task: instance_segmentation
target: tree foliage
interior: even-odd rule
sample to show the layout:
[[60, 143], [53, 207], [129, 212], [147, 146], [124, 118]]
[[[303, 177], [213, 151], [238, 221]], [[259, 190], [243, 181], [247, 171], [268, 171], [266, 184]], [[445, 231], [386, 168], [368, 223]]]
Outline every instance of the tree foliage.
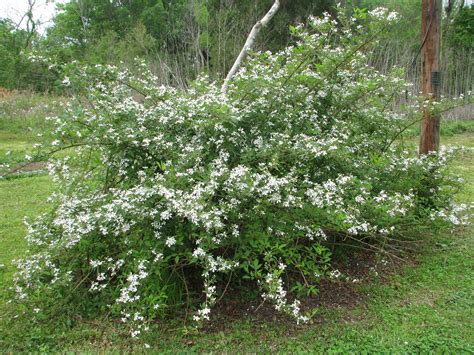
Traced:
[[452, 25], [452, 29], [450, 33], [450, 37], [448, 42], [450, 46], [459, 48], [474, 49], [474, 5], [469, 6], [471, 7], [466, 6], [461, 8], [458, 14], [455, 18]]
[[[213, 78], [225, 77], [241, 49], [245, 39], [253, 25], [271, 6], [272, 1], [228, 0], [140, 0], [133, 1], [104, 0], [73, 0], [63, 4], [58, 4], [59, 12], [43, 38], [35, 37], [21, 56], [21, 47], [2, 46], [3, 71], [9, 79], [0, 84], [9, 87], [58, 90], [59, 73], [43, 67], [28, 68], [28, 52], [52, 56], [59, 65], [76, 61], [92, 64], [112, 64], [133, 69], [135, 57], [146, 60], [162, 83], [184, 88], [203, 71]], [[353, 0], [345, 2], [344, 7], [349, 14], [354, 8], [370, 10], [379, 6], [385, 6], [400, 13], [401, 19], [390, 29], [392, 33], [373, 52], [368, 63], [385, 72], [394, 65], [405, 66], [410, 81], [419, 82], [419, 59], [421, 5], [416, 1]], [[442, 91], [447, 95], [456, 96], [472, 89], [472, 28], [471, 21], [472, 7], [459, 7], [459, 1], [453, 1], [454, 9], [449, 16], [452, 26], [444, 26], [449, 29], [443, 37], [445, 52], [442, 59], [445, 73]], [[305, 23], [309, 15], [320, 15], [327, 12], [337, 16], [335, 0], [283, 0], [279, 11], [266, 30], [259, 35], [255, 50], [278, 50], [295, 42], [288, 30], [290, 24]], [[10, 26], [6, 37], [22, 37], [19, 42], [26, 43], [25, 33]], [[415, 86], [412, 91], [418, 92], [419, 88]]]

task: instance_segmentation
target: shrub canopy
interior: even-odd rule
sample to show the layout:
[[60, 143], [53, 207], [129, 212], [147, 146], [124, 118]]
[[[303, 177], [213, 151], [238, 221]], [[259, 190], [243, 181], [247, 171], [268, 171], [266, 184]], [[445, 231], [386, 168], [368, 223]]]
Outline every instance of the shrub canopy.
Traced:
[[394, 104], [405, 92], [404, 72], [396, 68], [384, 76], [368, 65], [369, 50], [397, 16], [381, 8], [368, 13], [360, 12], [350, 19], [340, 14], [337, 21], [329, 16], [311, 19], [309, 28], [298, 26], [291, 29], [297, 44], [277, 53], [256, 53], [233, 80], [227, 95], [221, 94], [219, 85], [201, 77], [187, 90], [156, 86], [154, 76], [142, 63], [139, 77], [110, 66], [95, 66], [71, 71], [64, 82], [74, 90], [81, 105], [70, 104], [64, 116], [52, 118], [57, 127], [51, 149], [67, 152], [65, 157], [51, 160], [50, 173], [62, 188], [54, 197], [57, 207], [30, 225], [27, 239], [32, 244], [32, 254], [17, 262], [16, 289], [19, 299], [38, 293], [62, 296], [69, 303], [80, 302], [83, 312], [109, 309], [130, 324], [133, 337], [146, 329], [146, 321], [176, 308], [183, 309], [201, 304], [194, 312], [194, 320], [206, 320], [221, 291], [221, 282], [249, 279], [258, 284], [263, 298], [302, 322], [309, 317], [294, 295], [316, 293], [319, 279], [339, 275], [329, 264], [331, 254], [328, 247], [334, 241], [356, 240], [369, 246], [386, 244], [435, 225], [464, 223], [458, 212], [464, 208], [450, 203], [458, 182], [443, 172], [447, 152], [419, 157], [403, 148], [397, 139], [408, 123], [420, 119], [414, 105], [393, 111]]

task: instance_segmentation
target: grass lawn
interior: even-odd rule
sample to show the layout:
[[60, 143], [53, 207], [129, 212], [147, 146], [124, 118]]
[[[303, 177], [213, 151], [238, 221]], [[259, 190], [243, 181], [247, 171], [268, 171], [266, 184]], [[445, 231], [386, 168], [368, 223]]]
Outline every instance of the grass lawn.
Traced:
[[44, 211], [48, 208], [46, 200], [51, 190], [51, 183], [48, 176], [35, 176], [0, 181], [0, 241], [1, 245], [0, 252], [0, 264], [4, 265], [0, 270], [1, 293], [6, 288], [7, 280], [11, 276], [10, 272], [12, 268], [9, 264], [13, 258], [23, 254], [26, 248], [26, 242], [23, 240], [26, 233], [26, 228], [23, 222], [24, 217], [33, 217]]
[[[58, 314], [58, 319], [33, 321], [24, 317], [20, 311], [7, 303], [7, 289], [11, 283], [13, 268], [10, 264], [11, 260], [25, 252], [23, 217], [37, 215], [47, 208], [46, 199], [52, 188], [49, 178], [44, 175], [0, 179], [0, 287], [0, 352], [13, 351], [53, 351], [144, 350], [146, 342], [154, 351], [173, 352], [181, 351], [258, 352], [282, 351], [295, 352], [305, 351], [318, 352], [426, 352], [474, 353], [474, 230], [472, 226], [455, 232], [425, 237], [415, 261], [409, 262], [387, 277], [358, 285], [357, 290], [366, 300], [349, 307], [322, 307], [313, 324], [298, 326], [280, 319], [260, 318], [250, 315], [231, 322], [224, 318], [216, 320], [214, 329], [198, 333], [179, 324], [153, 325], [151, 332], [139, 341], [130, 341], [121, 325], [106, 319], [89, 322], [78, 319], [68, 319]], [[467, 187], [459, 199], [466, 202], [474, 202], [474, 152], [468, 152], [452, 166], [467, 180]], [[458, 143], [474, 148], [474, 133], [464, 133], [443, 138], [442, 143]], [[28, 143], [19, 139], [1, 143], [1, 149], [9, 145], [9, 149], [23, 150]]]

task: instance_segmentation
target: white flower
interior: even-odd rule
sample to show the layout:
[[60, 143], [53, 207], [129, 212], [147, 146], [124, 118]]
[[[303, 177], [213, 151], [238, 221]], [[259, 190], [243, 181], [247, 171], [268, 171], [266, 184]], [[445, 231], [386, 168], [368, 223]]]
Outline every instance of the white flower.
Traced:
[[205, 251], [200, 247], [199, 247], [195, 249], [193, 253], [193, 256], [197, 258], [202, 257], [206, 255]]
[[165, 244], [169, 247], [170, 247], [176, 244], [176, 238], [174, 237], [168, 237], [165, 242]]
[[70, 86], [71, 82], [70, 83], [70, 78], [67, 76], [65, 76], [62, 82], [63, 85], [66, 86]]

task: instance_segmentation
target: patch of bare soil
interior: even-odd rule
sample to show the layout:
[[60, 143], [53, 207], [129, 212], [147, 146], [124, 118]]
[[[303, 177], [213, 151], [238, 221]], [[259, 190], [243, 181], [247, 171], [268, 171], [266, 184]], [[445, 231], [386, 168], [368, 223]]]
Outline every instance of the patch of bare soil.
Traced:
[[47, 165], [46, 162], [30, 162], [32, 163], [25, 164], [17, 167], [13, 169], [16, 172], [32, 172], [41, 170], [45, 170]]
[[24, 173], [28, 173], [37, 172], [45, 170], [47, 165], [46, 162], [28, 162], [30, 163], [25, 163], [18, 165], [5, 173], [1, 174], [0, 173], [0, 177], [5, 177], [11, 175], [19, 174]]
[[[314, 308], [351, 310], [357, 307], [364, 307], [370, 296], [362, 291], [361, 285], [370, 283], [377, 279], [386, 282], [390, 282], [390, 276], [400, 271], [401, 266], [417, 264], [412, 255], [401, 259], [380, 256], [370, 251], [363, 251], [351, 255], [350, 259], [333, 260], [333, 268], [339, 270], [341, 274], [339, 278], [322, 280], [319, 285], [319, 293], [315, 296], [299, 298], [303, 309], [314, 309]], [[242, 320], [250, 321], [257, 327], [265, 323], [289, 324], [287, 329], [296, 329], [304, 326], [296, 327], [293, 319], [276, 311], [270, 303], [262, 303], [261, 297], [250, 301], [245, 290], [237, 290], [229, 288], [223, 298], [215, 307], [210, 321], [205, 325], [204, 330], [211, 333], [230, 329], [235, 321]], [[343, 317], [346, 321], [360, 321], [364, 316], [356, 316], [349, 313]], [[317, 315], [308, 323], [313, 324], [321, 324], [325, 322], [323, 317]]]

